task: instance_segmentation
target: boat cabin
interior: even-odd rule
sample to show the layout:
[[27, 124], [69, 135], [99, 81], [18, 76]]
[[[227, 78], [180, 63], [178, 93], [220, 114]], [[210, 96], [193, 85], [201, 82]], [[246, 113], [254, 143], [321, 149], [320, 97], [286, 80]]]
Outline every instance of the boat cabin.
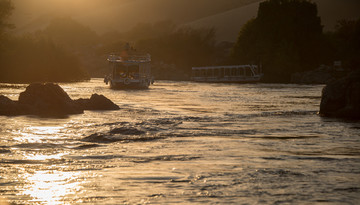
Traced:
[[149, 54], [143, 55], [134, 55], [123, 57], [113, 54], [108, 56], [108, 61], [110, 66], [110, 70], [109, 75], [106, 76], [104, 80], [105, 84], [109, 83], [111, 88], [146, 88], [153, 82], [153, 78], [151, 74], [151, 58]]

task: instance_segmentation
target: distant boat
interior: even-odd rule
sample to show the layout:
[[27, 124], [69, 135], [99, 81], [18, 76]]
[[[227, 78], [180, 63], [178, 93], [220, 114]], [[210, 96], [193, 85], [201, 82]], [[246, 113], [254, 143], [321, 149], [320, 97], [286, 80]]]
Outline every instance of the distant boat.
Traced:
[[259, 82], [263, 75], [259, 70], [258, 65], [234, 65], [230, 66], [221, 66], [199, 67], [192, 67], [192, 75], [191, 79], [194, 81], [199, 82], [224, 83], [248, 83]]
[[150, 54], [128, 54], [126, 51], [126, 55], [110, 54], [107, 59], [109, 63], [110, 67], [110, 73], [105, 77], [104, 82], [110, 85], [110, 88], [117, 89], [145, 89], [149, 87], [154, 81], [151, 72], [151, 58]]

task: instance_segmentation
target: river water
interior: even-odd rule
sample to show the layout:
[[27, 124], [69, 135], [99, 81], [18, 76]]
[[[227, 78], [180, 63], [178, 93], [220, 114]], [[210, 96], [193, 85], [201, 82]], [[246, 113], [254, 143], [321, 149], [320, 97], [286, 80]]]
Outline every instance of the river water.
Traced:
[[[244, 84], [211, 84], [187, 82], [158, 81], [147, 90], [110, 90], [99, 78], [86, 82], [59, 85], [73, 98], [88, 98], [94, 93], [103, 94], [122, 108], [116, 111], [86, 111], [82, 114], [60, 119], [40, 118], [32, 116], [0, 117], [0, 194], [6, 201], [16, 204], [217, 204], [357, 204], [360, 200], [360, 122], [326, 118], [322, 118], [318, 114], [322, 85]], [[0, 93], [16, 100], [20, 92], [25, 91], [26, 85], [0, 84]]]

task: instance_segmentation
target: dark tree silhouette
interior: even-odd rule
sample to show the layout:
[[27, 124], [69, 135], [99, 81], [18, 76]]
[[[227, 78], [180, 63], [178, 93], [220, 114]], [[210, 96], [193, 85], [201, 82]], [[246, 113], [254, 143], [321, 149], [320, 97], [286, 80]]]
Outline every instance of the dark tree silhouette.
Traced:
[[53, 82], [74, 81], [86, 79], [88, 78], [87, 73], [82, 69], [78, 60], [76, 57], [64, 49], [55, 44], [50, 38], [41, 37], [39, 34], [35, 35], [29, 35], [18, 37], [6, 35], [6, 30], [14, 26], [6, 21], [14, 8], [10, 0], [0, 0], [0, 82], [17, 83], [44, 82]]
[[360, 69], [360, 19], [356, 20], [343, 20], [339, 21], [337, 25], [335, 30], [333, 39], [336, 49], [336, 53], [335, 55], [337, 59], [343, 61], [346, 68], [355, 69]]
[[234, 47], [232, 55], [235, 62], [242, 63], [262, 63], [265, 77], [270, 81], [289, 81], [291, 73], [313, 69], [319, 62], [323, 39], [321, 21], [319, 16], [317, 16], [317, 4], [304, 0], [268, 0], [260, 4], [257, 17], [251, 20], [241, 28], [238, 39]]
[[9, 17], [10, 17], [14, 8], [10, 0], [0, 0], [0, 35], [2, 35], [5, 31], [6, 29], [13, 28], [13, 25], [7, 22]]

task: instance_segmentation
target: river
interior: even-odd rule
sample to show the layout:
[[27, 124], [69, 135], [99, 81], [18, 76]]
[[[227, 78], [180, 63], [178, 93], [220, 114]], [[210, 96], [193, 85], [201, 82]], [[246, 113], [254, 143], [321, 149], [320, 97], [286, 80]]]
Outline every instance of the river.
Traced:
[[[318, 113], [323, 85], [263, 84], [212, 84], [188, 82], [158, 81], [147, 90], [111, 90], [98, 78], [87, 82], [59, 84], [73, 99], [88, 98], [94, 93], [103, 94], [122, 108], [116, 111], [87, 111], [83, 114], [58, 119], [29, 116], [6, 117], [0, 115], [0, 195], [7, 201], [14, 204], [214, 204], [356, 204], [360, 202], [360, 122], [319, 117]], [[20, 93], [25, 90], [27, 85], [0, 84], [0, 93], [16, 101]]]

